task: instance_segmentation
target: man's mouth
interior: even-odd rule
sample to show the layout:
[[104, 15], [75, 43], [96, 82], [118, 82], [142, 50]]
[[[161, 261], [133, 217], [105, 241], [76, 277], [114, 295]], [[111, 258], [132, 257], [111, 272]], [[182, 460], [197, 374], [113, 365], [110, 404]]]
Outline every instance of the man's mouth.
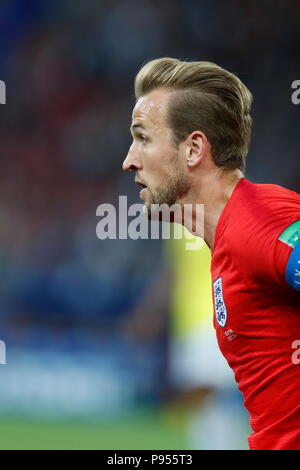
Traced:
[[146, 192], [147, 188], [147, 186], [143, 183], [141, 181], [135, 180], [135, 183], [141, 186], [142, 188], [140, 192], [140, 196], [142, 199], [143, 194]]
[[141, 182], [137, 180], [135, 180], [135, 183], [140, 185], [144, 190], [147, 186]]

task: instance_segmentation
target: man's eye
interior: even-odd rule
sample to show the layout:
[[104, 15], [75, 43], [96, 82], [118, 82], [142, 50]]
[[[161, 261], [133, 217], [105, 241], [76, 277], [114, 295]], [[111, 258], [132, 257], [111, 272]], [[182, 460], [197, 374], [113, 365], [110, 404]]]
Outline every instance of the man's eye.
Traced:
[[145, 136], [141, 134], [138, 134], [137, 136], [138, 140], [139, 140], [143, 142], [147, 142], [148, 140], [149, 139]]

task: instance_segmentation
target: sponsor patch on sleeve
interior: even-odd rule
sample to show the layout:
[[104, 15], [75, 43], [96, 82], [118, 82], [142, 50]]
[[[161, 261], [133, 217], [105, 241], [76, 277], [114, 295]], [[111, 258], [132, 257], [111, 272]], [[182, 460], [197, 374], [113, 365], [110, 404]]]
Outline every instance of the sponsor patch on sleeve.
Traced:
[[300, 220], [297, 220], [297, 221], [293, 223], [283, 231], [279, 237], [279, 240], [291, 247], [294, 249], [300, 239]]

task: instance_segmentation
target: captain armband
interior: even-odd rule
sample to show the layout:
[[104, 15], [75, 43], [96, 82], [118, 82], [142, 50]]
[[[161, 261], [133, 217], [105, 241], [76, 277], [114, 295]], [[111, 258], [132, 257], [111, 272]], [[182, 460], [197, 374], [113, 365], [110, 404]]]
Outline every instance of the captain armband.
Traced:
[[288, 262], [286, 270], [286, 279], [288, 284], [295, 289], [300, 291], [300, 241], [299, 241], [293, 250], [288, 261]]
[[286, 270], [286, 280], [289, 285], [293, 288], [300, 291], [300, 219], [292, 224], [280, 235], [279, 240], [293, 248], [289, 258]]

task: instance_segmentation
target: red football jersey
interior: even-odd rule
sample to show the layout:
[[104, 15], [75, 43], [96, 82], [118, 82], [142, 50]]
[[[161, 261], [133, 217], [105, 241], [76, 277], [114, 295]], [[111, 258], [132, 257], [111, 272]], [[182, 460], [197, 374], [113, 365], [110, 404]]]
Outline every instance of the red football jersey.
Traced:
[[220, 349], [234, 373], [238, 386], [244, 397], [244, 404], [250, 415], [250, 422], [253, 432], [248, 439], [250, 449], [300, 449], [300, 366], [297, 350], [300, 356], [300, 276], [300, 210], [300, 195], [277, 185], [263, 184], [254, 184], [243, 177], [237, 184], [222, 213], [217, 226], [211, 266], [213, 286], [214, 314], [214, 324]]

